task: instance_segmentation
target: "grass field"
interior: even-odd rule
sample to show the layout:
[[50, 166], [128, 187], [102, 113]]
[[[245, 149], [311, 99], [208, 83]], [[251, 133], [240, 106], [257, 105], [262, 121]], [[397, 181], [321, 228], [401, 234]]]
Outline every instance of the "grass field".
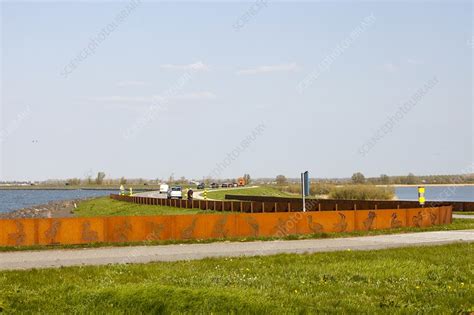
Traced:
[[359, 252], [352, 251], [298, 255], [280, 255], [263, 257], [207, 259], [199, 261], [126, 265], [76, 267], [22, 271], [12, 271], [0, 272], [0, 309], [7, 313], [16, 312], [57, 314], [62, 313], [189, 313], [236, 313], [255, 314], [356, 313], [413, 314], [417, 313], [450, 314], [468, 313], [474, 311], [474, 244], [465, 244]]
[[462, 212], [455, 211], [452, 213], [456, 214], [467, 215], [474, 215], [474, 212]]
[[109, 196], [105, 197], [96, 198], [80, 202], [77, 209], [74, 212], [75, 216], [79, 216], [83, 217], [88, 216], [118, 216], [141, 215], [156, 215], [185, 214], [208, 213], [213, 213], [210, 211], [204, 211], [197, 209], [183, 209], [165, 206], [145, 205], [113, 200]]
[[294, 197], [298, 195], [280, 191], [272, 187], [268, 186], [259, 186], [261, 187], [247, 188], [243, 188], [225, 189], [208, 192], [207, 196], [210, 199], [221, 200], [225, 200], [225, 194], [234, 195], [243, 195], [260, 196], [283, 197]]

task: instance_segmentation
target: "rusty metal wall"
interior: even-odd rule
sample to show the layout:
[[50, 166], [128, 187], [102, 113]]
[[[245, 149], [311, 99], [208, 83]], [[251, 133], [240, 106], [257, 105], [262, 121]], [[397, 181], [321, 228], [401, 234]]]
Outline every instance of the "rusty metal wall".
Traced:
[[[420, 208], [418, 201], [381, 200], [366, 200], [368, 201], [350, 200], [324, 199], [306, 199], [307, 206], [307, 210], [312, 211], [317, 211], [319, 206], [322, 211], [339, 209], [340, 210], [369, 209], [375, 209], [414, 208]], [[302, 202], [300, 198], [273, 197], [265, 196], [230, 195], [226, 195], [225, 200], [253, 201], [266, 202], [288, 202], [296, 209], [302, 210]], [[474, 202], [437, 201], [429, 201], [425, 203], [425, 207], [453, 206], [453, 211], [474, 211]]]
[[[148, 216], [132, 216], [43, 219], [12, 219], [0, 220], [0, 246], [14, 246], [93, 243], [100, 242], [132, 242], [158, 240], [214, 239], [221, 238], [283, 236], [291, 234], [310, 234], [326, 232], [348, 232], [356, 230], [367, 230], [397, 228], [406, 226], [417, 227], [425, 227], [440, 224], [447, 224], [451, 222], [452, 206], [445, 207], [402, 209], [342, 211], [303, 212], [245, 213]], [[252, 208], [251, 204], [222, 202], [212, 202], [212, 206], [231, 206], [237, 211], [248, 212], [247, 206]], [[137, 197], [132, 197], [135, 202], [157, 202]], [[167, 201], [177, 205], [186, 206], [186, 201]], [[253, 206], [253, 211], [259, 212], [264, 203]]]

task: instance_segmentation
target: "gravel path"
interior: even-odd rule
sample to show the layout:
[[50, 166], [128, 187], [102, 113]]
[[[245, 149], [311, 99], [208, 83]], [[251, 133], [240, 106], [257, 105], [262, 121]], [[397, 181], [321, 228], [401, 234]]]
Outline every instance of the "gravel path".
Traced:
[[157, 261], [167, 261], [194, 260], [212, 257], [247, 256], [270, 255], [284, 253], [308, 253], [353, 250], [371, 250], [422, 245], [436, 245], [460, 242], [474, 242], [474, 230], [461, 230], [457, 231], [441, 231], [359, 237], [330, 239], [275, 241], [241, 242], [223, 242], [204, 244], [165, 245], [159, 246], [113, 247], [98, 248], [9, 252], [0, 253], [0, 270], [42, 268], [81, 265], [98, 265], [132, 263], [145, 263]]

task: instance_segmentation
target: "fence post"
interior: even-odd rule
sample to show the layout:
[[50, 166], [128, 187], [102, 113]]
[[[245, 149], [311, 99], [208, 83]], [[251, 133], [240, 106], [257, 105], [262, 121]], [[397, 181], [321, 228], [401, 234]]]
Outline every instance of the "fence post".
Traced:
[[254, 208], [253, 205], [253, 201], [250, 201], [250, 205], [251, 211], [252, 214], [254, 209], [252, 208]]
[[240, 201], [240, 212], [243, 212], [243, 203], [244, 202]]
[[291, 204], [292, 203], [288, 202], [288, 210], [287, 208], [288, 212], [291, 212]]
[[278, 205], [276, 201], [274, 204], [275, 209], [274, 212], [277, 212], [278, 211], [277, 207], [278, 209]]
[[265, 213], [265, 202], [262, 202], [262, 213]]

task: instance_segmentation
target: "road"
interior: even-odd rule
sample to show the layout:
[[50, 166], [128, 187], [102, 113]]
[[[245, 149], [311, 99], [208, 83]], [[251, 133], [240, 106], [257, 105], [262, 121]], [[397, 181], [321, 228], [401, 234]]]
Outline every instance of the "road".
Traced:
[[151, 246], [117, 247], [32, 251], [8, 252], [0, 253], [0, 270], [42, 268], [82, 265], [98, 265], [132, 263], [144, 263], [162, 261], [194, 260], [212, 257], [225, 257], [271, 255], [283, 253], [309, 253], [354, 250], [371, 250], [422, 245], [436, 245], [460, 242], [474, 242], [474, 230], [460, 230], [458, 231], [441, 231], [372, 236], [345, 238], [277, 241], [239, 242], [221, 242], [205, 244], [190, 244]]
[[[166, 199], [167, 195], [158, 191], [146, 191], [148, 192], [143, 192], [134, 194], [134, 196], [141, 197], [148, 197], [162, 199]], [[231, 191], [237, 189], [245, 189], [256, 188], [259, 186], [244, 186], [246, 187], [230, 188], [208, 189], [207, 192], [220, 191]], [[203, 200], [205, 198], [201, 195], [204, 191], [205, 190], [201, 190], [193, 189], [193, 198], [199, 200], [199, 199]], [[209, 199], [207, 200], [213, 200], [211, 199], [207, 198]]]
[[457, 214], [453, 214], [453, 218], [462, 219], [474, 219], [474, 215], [467, 215]]

